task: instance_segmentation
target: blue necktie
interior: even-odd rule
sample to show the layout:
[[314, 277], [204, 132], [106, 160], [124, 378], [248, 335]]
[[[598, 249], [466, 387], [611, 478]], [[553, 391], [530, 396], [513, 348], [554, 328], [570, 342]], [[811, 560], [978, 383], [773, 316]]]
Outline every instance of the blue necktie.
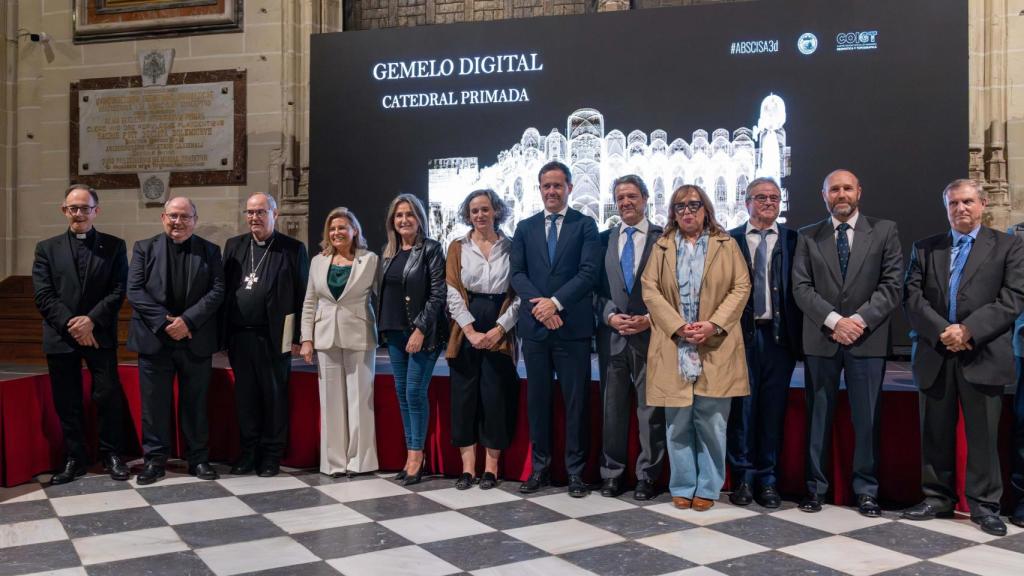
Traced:
[[766, 301], [767, 293], [767, 261], [768, 257], [767, 244], [767, 234], [774, 232], [770, 229], [764, 230], [751, 229], [751, 234], [758, 233], [761, 238], [755, 254], [754, 263], [754, 312], [755, 318], [763, 318], [768, 312]]
[[845, 280], [850, 256], [850, 250], [849, 239], [846, 232], [852, 227], [846, 222], [837, 225], [837, 246], [839, 263], [843, 279]]
[[949, 296], [948, 319], [951, 323], [956, 323], [957, 299], [957, 294], [963, 269], [971, 249], [973, 241], [972, 237], [965, 235], [958, 240], [957, 245], [959, 249], [957, 256], [954, 262], [950, 277], [949, 288]]
[[620, 260], [620, 264], [625, 282], [625, 286], [628, 293], [631, 293], [635, 281], [634, 270], [635, 249], [633, 241], [633, 235], [636, 231], [635, 227], [630, 226], [625, 229], [626, 236], [627, 236]]
[[557, 225], [558, 219], [562, 216], [559, 214], [552, 214], [547, 216], [547, 218], [550, 222], [549, 229], [547, 235], [547, 243], [549, 259], [549, 263], [553, 263], [557, 244], [558, 232]]

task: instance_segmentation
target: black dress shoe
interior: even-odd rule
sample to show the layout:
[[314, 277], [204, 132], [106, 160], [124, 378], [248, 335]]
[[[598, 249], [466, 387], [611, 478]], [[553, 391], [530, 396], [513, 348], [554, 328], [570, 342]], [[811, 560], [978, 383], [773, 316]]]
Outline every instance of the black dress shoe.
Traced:
[[550, 485], [550, 480], [545, 474], [532, 474], [527, 480], [520, 485], [519, 490], [520, 493], [534, 493], [542, 488]]
[[406, 474], [405, 478], [401, 481], [402, 486], [408, 486], [417, 484], [421, 482], [424, 473], [426, 468], [426, 464], [424, 460], [420, 466], [416, 474]]
[[128, 480], [130, 475], [129, 468], [116, 453], [107, 453], [103, 459], [103, 466], [105, 471], [109, 473], [112, 479], [118, 481], [124, 481]]
[[455, 483], [455, 488], [458, 490], [466, 490], [472, 487], [476, 480], [472, 474], [463, 472]]
[[971, 521], [976, 524], [978, 524], [982, 531], [993, 536], [1005, 536], [1007, 533], [1007, 527], [999, 517], [998, 515], [992, 514], [991, 515], [979, 516], [971, 516]]
[[635, 488], [633, 496], [634, 500], [641, 501], [646, 501], [651, 499], [655, 496], [656, 492], [655, 486], [649, 481], [645, 479], [640, 479]]
[[864, 516], [874, 518], [882, 517], [882, 510], [877, 501], [876, 498], [870, 495], [864, 494], [857, 496], [858, 508], [859, 513]]
[[583, 481], [581, 477], [577, 475], [569, 475], [568, 494], [574, 498], [582, 498], [588, 495], [589, 491], [588, 486]]
[[772, 486], [763, 486], [754, 499], [761, 507], [772, 509], [779, 508], [781, 504], [781, 499], [776, 487], [772, 485]]
[[955, 515], [952, 509], [943, 509], [931, 504], [926, 501], [922, 502], [912, 507], [906, 509], [901, 512], [901, 518], [914, 521], [922, 521], [937, 518], [951, 518]]
[[257, 473], [259, 477], [272, 477], [278, 475], [280, 471], [280, 465], [276, 462], [266, 462], [261, 464]]
[[750, 485], [745, 482], [741, 482], [736, 487], [729, 495], [729, 501], [733, 504], [739, 506], [747, 506], [752, 503], [753, 499], [752, 491]]
[[218, 472], [207, 462], [202, 462], [189, 467], [189, 473], [198, 478], [204, 480], [217, 480], [219, 476]]
[[255, 461], [251, 458], [241, 457], [232, 467], [229, 472], [231, 475], [247, 475], [253, 473], [255, 469]]
[[619, 479], [615, 478], [608, 478], [603, 481], [600, 493], [602, 497], [616, 497], [621, 493], [621, 489]]
[[137, 476], [136, 480], [138, 485], [147, 485], [156, 482], [156, 480], [165, 476], [165, 472], [164, 465], [160, 463], [148, 462], [143, 469]]
[[799, 503], [798, 507], [801, 511], [811, 513], [821, 512], [822, 508], [822, 504], [819, 496], [815, 494], [809, 494]]
[[61, 470], [57, 472], [51, 477], [50, 484], [55, 485], [64, 484], [72, 481], [76, 478], [84, 475], [87, 470], [84, 463], [74, 458], [67, 458], [66, 462]]
[[496, 477], [494, 473], [488, 472], [484, 472], [480, 480], [479, 487], [483, 490], [488, 490], [496, 487], [498, 482]]

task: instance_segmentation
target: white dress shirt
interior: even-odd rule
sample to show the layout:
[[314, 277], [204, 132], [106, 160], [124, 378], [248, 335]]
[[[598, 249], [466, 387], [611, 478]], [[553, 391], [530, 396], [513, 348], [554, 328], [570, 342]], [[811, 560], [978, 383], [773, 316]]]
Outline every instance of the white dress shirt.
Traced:
[[[859, 218], [859, 209], [845, 222], [850, 225], [846, 232], [850, 249], [852, 254], [854, 238], [854, 229]], [[837, 322], [844, 317], [836, 311], [831, 311], [824, 320], [824, 325], [834, 331]], [[831, 220], [834, 230], [834, 237], [838, 240], [838, 227], [842, 222], [832, 216]], [[859, 314], [853, 314], [850, 318], [856, 320], [861, 326], [866, 328], [866, 323]]]
[[[765, 270], [765, 285], [767, 289], [765, 291], [765, 314], [754, 319], [760, 320], [772, 318], [772, 303], [770, 286], [772, 258], [771, 257], [776, 243], [779, 237], [779, 232], [777, 222], [773, 222], [769, 228], [773, 233], [766, 235], [764, 241], [767, 242], [767, 254]], [[750, 232], [761, 229], [754, 227], [748, 220], [745, 231], [745, 236], [751, 258], [751, 262], [752, 270], [757, 249], [762, 239], [761, 234], [753, 234]]]
[[[509, 261], [511, 242], [509, 238], [499, 232], [499, 238], [492, 248], [488, 259], [471, 238], [471, 232], [458, 241], [462, 242], [461, 259], [461, 281], [466, 291], [487, 294], [505, 294], [508, 290], [510, 282], [510, 268]], [[447, 291], [447, 302], [449, 311], [453, 319], [463, 328], [473, 323], [475, 319], [458, 290], [449, 284]], [[515, 325], [521, 300], [517, 295], [506, 311], [497, 319], [497, 323], [508, 333]]]
[[[633, 271], [635, 276], [639, 268], [642, 257], [645, 247], [646, 238], [649, 228], [649, 221], [645, 218], [634, 226], [635, 230], [632, 237], [634, 248], [634, 252]], [[626, 230], [629, 226], [623, 221], [619, 229], [618, 244], [618, 254], [621, 262], [622, 254], [626, 244], [627, 238]], [[638, 277], [635, 281], [639, 281]]]

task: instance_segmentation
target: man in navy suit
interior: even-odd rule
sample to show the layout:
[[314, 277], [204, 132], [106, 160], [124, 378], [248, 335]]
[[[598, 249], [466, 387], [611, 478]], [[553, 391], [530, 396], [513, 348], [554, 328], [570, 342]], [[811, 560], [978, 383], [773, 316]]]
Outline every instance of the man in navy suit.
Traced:
[[732, 470], [733, 491], [729, 498], [734, 505], [747, 506], [755, 499], [765, 508], [779, 508], [781, 501], [776, 487], [778, 462], [789, 388], [796, 361], [801, 355], [802, 314], [793, 297], [791, 275], [798, 238], [796, 231], [777, 224], [782, 199], [779, 187], [771, 178], [757, 178], [749, 183], [744, 197], [750, 218], [747, 223], [730, 230], [750, 268], [753, 290], [741, 318], [750, 384], [751, 395], [734, 398], [728, 429], [728, 457]]
[[33, 267], [33, 279], [35, 302], [43, 318], [43, 349], [46, 355], [55, 406], [62, 427], [66, 456], [65, 466], [50, 479], [52, 484], [67, 483], [84, 474], [89, 460], [85, 430], [81, 368], [84, 361], [92, 376], [91, 397], [97, 409], [101, 458], [104, 466], [114, 480], [127, 481], [130, 471], [117, 452], [122, 449], [123, 395], [117, 371], [117, 317], [124, 298], [128, 266], [125, 243], [122, 239], [96, 231], [92, 224], [100, 209], [97, 192], [86, 185], [76, 184], [68, 188], [61, 209], [70, 224], [68, 230], [37, 245]]
[[128, 278], [127, 297], [133, 309], [127, 348], [139, 353], [139, 372], [142, 401], [142, 426], [145, 467], [136, 479], [139, 484], [150, 484], [165, 475], [165, 464], [174, 445], [172, 410], [174, 378], [178, 377], [180, 425], [185, 439], [190, 473], [202, 479], [215, 480], [218, 474], [208, 461], [207, 393], [212, 369], [212, 354], [218, 350], [218, 317], [225, 290], [221, 253], [218, 246], [193, 234], [198, 217], [196, 207], [187, 197], [176, 197], [166, 202], [161, 217], [165, 232], [135, 243]]
[[570, 497], [587, 496], [588, 490], [582, 478], [587, 446], [586, 412], [590, 369], [590, 340], [594, 331], [592, 300], [601, 258], [599, 235], [594, 220], [567, 206], [572, 187], [570, 170], [564, 164], [554, 161], [544, 165], [539, 171], [539, 184], [545, 210], [520, 222], [514, 234], [510, 259], [511, 284], [522, 300], [518, 325], [528, 377], [528, 413], [532, 453], [530, 478], [519, 487], [522, 493], [533, 493], [549, 483], [552, 441], [553, 368], [558, 377], [565, 405], [566, 433], [565, 455]]

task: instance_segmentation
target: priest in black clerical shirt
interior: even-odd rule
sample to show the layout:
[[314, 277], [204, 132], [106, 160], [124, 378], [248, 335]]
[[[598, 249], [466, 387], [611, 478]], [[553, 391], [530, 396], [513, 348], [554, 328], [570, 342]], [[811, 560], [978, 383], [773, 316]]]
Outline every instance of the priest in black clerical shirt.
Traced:
[[127, 297], [133, 309], [127, 348], [139, 353], [139, 368], [142, 414], [143, 447], [146, 464], [137, 479], [139, 484], [149, 484], [164, 476], [166, 461], [172, 455], [175, 439], [172, 415], [174, 377], [178, 377], [179, 423], [185, 442], [189, 473], [206, 480], [216, 479], [218, 474], [208, 461], [208, 434], [207, 395], [212, 367], [212, 354], [218, 350], [219, 330], [219, 310], [224, 298], [224, 274], [219, 246], [193, 234], [198, 217], [194, 203], [184, 196], [166, 201], [161, 218], [165, 232], [135, 243], [128, 278]]
[[240, 453], [231, 474], [248, 474], [254, 471], [265, 477], [276, 475], [287, 444], [289, 420], [289, 382], [293, 346], [298, 346], [300, 333], [299, 317], [307, 283], [309, 260], [305, 244], [274, 230], [279, 209], [274, 198], [258, 192], [248, 199], [243, 212], [250, 232], [229, 239], [225, 248], [226, 303], [224, 308], [227, 350], [235, 378], [235, 390], [240, 436]]
[[68, 231], [38, 243], [33, 264], [33, 281], [35, 302], [43, 318], [43, 350], [46, 355], [55, 406], [62, 428], [66, 459], [63, 468], [51, 477], [52, 484], [67, 483], [84, 474], [90, 459], [85, 430], [82, 381], [82, 362], [89, 370], [92, 378], [91, 399], [97, 411], [100, 455], [104, 466], [114, 480], [128, 480], [129, 469], [121, 459], [124, 399], [117, 371], [117, 316], [124, 298], [128, 266], [125, 243], [122, 239], [96, 231], [92, 223], [100, 211], [97, 192], [86, 185], [76, 184], [67, 189], [61, 209], [69, 223]]

